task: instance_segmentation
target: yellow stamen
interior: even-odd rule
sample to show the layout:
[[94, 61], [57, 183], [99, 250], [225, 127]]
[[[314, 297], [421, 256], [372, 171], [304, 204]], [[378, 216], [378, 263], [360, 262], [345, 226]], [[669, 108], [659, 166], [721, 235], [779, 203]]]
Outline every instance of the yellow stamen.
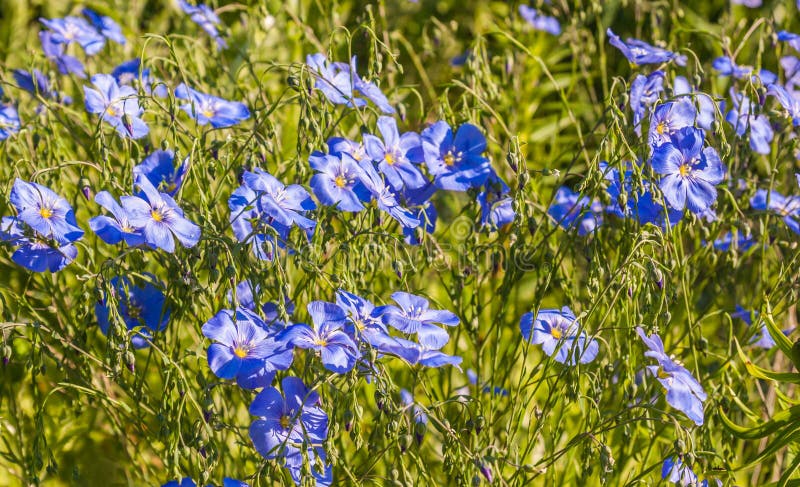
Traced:
[[386, 153], [384, 159], [385, 157], [385, 161], [390, 165], [393, 165], [395, 161], [393, 155], [390, 153]]
[[335, 183], [339, 188], [343, 188], [346, 186], [347, 182], [345, 178], [340, 175], [335, 178]]
[[290, 425], [290, 420], [288, 416], [284, 415], [280, 417], [280, 424], [283, 429], [288, 429]]
[[659, 122], [656, 127], [656, 130], [658, 134], [662, 135], [665, 133], [666, 129], [666, 123], [662, 121], [663, 122]]
[[51, 218], [53, 216], [53, 212], [50, 208], [44, 207], [42, 207], [39, 211], [40, 214], [42, 218], [47, 219]]
[[205, 109], [207, 110], [203, 110], [202, 113], [206, 118], [212, 118], [215, 114], [215, 112], [214, 111], [210, 109]]
[[151, 216], [153, 220], [157, 222], [161, 222], [162, 221], [164, 216], [161, 211], [157, 210], [151, 210]]
[[240, 346], [238, 346], [234, 348], [234, 355], [235, 355], [239, 358], [243, 358], [247, 357], [248, 353], [248, 351], [244, 348]]
[[454, 165], [455, 161], [455, 157], [452, 153], [448, 153], [444, 158], [444, 162], [447, 166], [451, 166]]
[[559, 339], [562, 337], [562, 332], [560, 329], [556, 328], [551, 328], [551, 330], [550, 332], [553, 337], [558, 340]]
[[688, 176], [691, 171], [691, 167], [687, 164], [684, 164], [679, 167], [679, 172], [680, 176], [684, 177]]
[[314, 344], [319, 346], [323, 347], [327, 346], [327, 342], [325, 339], [321, 338], [317, 338], [314, 340]]

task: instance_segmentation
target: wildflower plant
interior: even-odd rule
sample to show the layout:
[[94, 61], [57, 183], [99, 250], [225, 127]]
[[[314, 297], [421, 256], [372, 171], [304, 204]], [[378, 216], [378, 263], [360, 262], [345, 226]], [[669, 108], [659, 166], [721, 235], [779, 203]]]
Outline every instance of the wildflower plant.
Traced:
[[800, 43], [797, 1], [630, 2], [280, 1], [15, 2], [0, 15], [0, 187], [4, 202], [0, 223], [0, 485], [126, 485], [260, 487], [271, 485], [792, 485], [800, 479], [796, 404], [800, 254]]

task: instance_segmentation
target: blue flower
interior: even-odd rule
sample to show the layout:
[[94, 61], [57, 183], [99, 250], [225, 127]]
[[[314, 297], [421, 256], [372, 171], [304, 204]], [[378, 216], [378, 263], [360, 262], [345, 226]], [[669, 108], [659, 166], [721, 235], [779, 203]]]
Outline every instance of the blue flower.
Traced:
[[190, 88], [182, 82], [175, 90], [175, 96], [180, 99], [188, 100], [188, 102], [180, 106], [183, 111], [196, 120], [199, 125], [211, 124], [215, 128], [223, 128], [233, 126], [250, 117], [250, 113], [245, 103], [228, 101], [218, 97], [199, 92]]
[[446, 354], [437, 349], [433, 349], [422, 344], [413, 341], [398, 337], [393, 337], [394, 343], [393, 347], [384, 347], [391, 353], [405, 360], [411, 364], [418, 364], [426, 367], [437, 368], [447, 365], [452, 365], [457, 367], [462, 361], [461, 357]]
[[[638, 221], [640, 225], [652, 224], [665, 229], [668, 224], [673, 225], [682, 218], [682, 212], [668, 207], [667, 208], [655, 198], [649, 181], [642, 181], [643, 190], [640, 194], [633, 190], [632, 177], [633, 170], [626, 170], [622, 182], [620, 178], [619, 171], [615, 168], [608, 166], [606, 162], [601, 162], [600, 167], [609, 185], [606, 190], [612, 202], [605, 210], [621, 218], [633, 218]], [[621, 207], [619, 202], [623, 187], [627, 195], [625, 208]]]
[[175, 251], [174, 235], [184, 247], [193, 247], [200, 239], [201, 231], [199, 227], [184, 217], [184, 212], [169, 194], [158, 192], [153, 186], [148, 179], [140, 175], [135, 180], [135, 184], [144, 192], [144, 198], [133, 196], [125, 196], [121, 198], [123, 207], [128, 214], [130, 222], [134, 227], [141, 229], [147, 244], [155, 248], [160, 248], [170, 253]]
[[121, 137], [137, 139], [146, 136], [150, 130], [141, 118], [143, 111], [139, 104], [137, 91], [129, 86], [119, 86], [114, 77], [106, 74], [98, 74], [91, 77], [91, 81], [98, 90], [84, 86], [85, 104], [86, 110], [90, 113], [100, 115], [102, 119], [115, 128]]
[[0, 105], [0, 141], [5, 140], [19, 131], [20, 125], [20, 121], [18, 113], [15, 107], [9, 104], [10, 105]]
[[513, 222], [516, 216], [513, 207], [513, 202], [512, 198], [508, 196], [510, 189], [502, 179], [493, 171], [492, 171], [486, 181], [483, 190], [477, 195], [477, 200], [481, 209], [480, 225], [494, 229], [498, 229]]
[[533, 344], [541, 344], [544, 352], [558, 362], [570, 366], [580, 363], [584, 364], [592, 362], [596, 357], [599, 351], [599, 345], [597, 340], [589, 338], [586, 332], [582, 331], [576, 317], [569, 307], [565, 306], [561, 310], [555, 309], [543, 309], [538, 312], [535, 318], [532, 312], [525, 313], [520, 319], [520, 329], [525, 340]]
[[157, 190], [173, 196], [179, 191], [182, 185], [189, 166], [189, 156], [186, 157], [179, 167], [174, 167], [175, 153], [170, 150], [157, 150], [149, 155], [138, 165], [133, 167], [133, 173], [134, 177], [141, 175], [148, 179]]
[[389, 334], [386, 327], [380, 319], [374, 312], [376, 308], [373, 303], [360, 296], [340, 289], [337, 291], [335, 303], [345, 314], [344, 331], [359, 343], [364, 343], [381, 351], [386, 344], [390, 346], [395, 344]]
[[259, 168], [255, 168], [251, 171], [245, 171], [242, 177], [245, 186], [257, 193], [256, 207], [262, 214], [266, 215], [275, 222], [287, 228], [296, 225], [305, 230], [313, 230], [316, 222], [305, 217], [305, 211], [315, 210], [316, 206], [308, 193], [302, 186], [295, 184], [286, 186], [267, 172]]
[[341, 211], [357, 212], [365, 209], [361, 201], [369, 201], [371, 195], [358, 178], [359, 171], [357, 161], [344, 151], [340, 156], [330, 155], [314, 152], [309, 158], [309, 163], [312, 168], [319, 172], [311, 178], [310, 185], [320, 202], [326, 205], [335, 205]]
[[647, 366], [647, 368], [666, 390], [666, 399], [669, 405], [679, 410], [685, 414], [698, 425], [702, 425], [704, 420], [703, 413], [703, 402], [708, 398], [702, 387], [689, 371], [671, 359], [665, 352], [662, 340], [655, 334], [648, 337], [641, 327], [637, 327], [636, 332], [644, 342], [650, 350], [645, 352], [645, 356], [658, 360], [658, 366]]
[[660, 104], [656, 107], [651, 116], [649, 131], [649, 140], [652, 147], [657, 147], [664, 143], [670, 142], [672, 136], [685, 127], [693, 127], [697, 113], [695, 106], [690, 100], [684, 98], [677, 101], [673, 101]]
[[20, 88], [34, 95], [40, 95], [44, 98], [48, 98], [68, 104], [72, 102], [71, 98], [66, 96], [62, 97], [58, 92], [51, 90], [48, 78], [40, 71], [35, 69], [30, 72], [18, 69], [13, 71], [13, 76]]
[[35, 272], [57, 272], [65, 267], [76, 258], [78, 253], [77, 249], [72, 243], [60, 244], [54, 240], [45, 238], [34, 231], [19, 219], [12, 217], [3, 217], [0, 223], [0, 240], [9, 242], [17, 248], [12, 256], [12, 261], [25, 268]]
[[112, 214], [113, 218], [102, 215], [94, 217], [89, 220], [89, 225], [93, 232], [99, 236], [102, 240], [108, 244], [113, 245], [123, 241], [128, 245], [133, 247], [145, 244], [145, 238], [141, 230], [133, 225], [130, 221], [130, 216], [126, 210], [121, 206], [117, 202], [111, 194], [106, 191], [100, 191], [95, 197], [95, 201]]
[[737, 136], [742, 137], [749, 129], [750, 135], [750, 146], [753, 151], [760, 154], [769, 154], [771, 149], [770, 144], [773, 138], [773, 131], [768, 118], [763, 114], [756, 116], [753, 112], [755, 108], [755, 104], [747, 97], [742, 94], [732, 94], [733, 106], [726, 116], [726, 121], [733, 126]]
[[375, 198], [378, 208], [387, 213], [404, 227], [409, 228], [414, 228], [419, 226], [420, 222], [409, 210], [401, 206], [397, 199], [396, 195], [385, 183], [383, 179], [374, 168], [371, 161], [364, 161], [358, 165], [358, 178], [371, 194]]
[[39, 18], [40, 20], [52, 33], [52, 42], [68, 45], [74, 42], [79, 44], [86, 54], [90, 56], [98, 53], [105, 46], [105, 37], [101, 34], [88, 22], [84, 19], [79, 17], [69, 16], [64, 18], [50, 19]]
[[280, 384], [283, 394], [275, 387], [264, 388], [255, 398], [249, 408], [250, 414], [259, 418], [250, 425], [249, 434], [257, 451], [266, 459], [283, 458], [290, 469], [299, 467], [302, 463], [301, 445], [307, 442], [313, 448], [312, 453], [317, 449], [324, 458], [321, 445], [328, 435], [328, 416], [318, 405], [320, 401], [319, 394], [315, 391], [309, 391], [301, 379], [294, 377], [285, 377]]
[[553, 35], [559, 35], [561, 32], [560, 24], [556, 18], [544, 15], [537, 10], [524, 4], [519, 6], [519, 12], [521, 17], [535, 29], [547, 32]]
[[706, 130], [710, 130], [716, 118], [717, 105], [710, 95], [693, 90], [686, 78], [682, 76], [676, 76], [673, 81], [673, 95], [691, 95], [698, 109], [696, 121], [698, 126]]
[[278, 339], [298, 348], [311, 349], [320, 353], [322, 362], [326, 369], [340, 374], [351, 370], [359, 356], [358, 347], [343, 329], [346, 318], [345, 312], [338, 305], [321, 301], [315, 301], [308, 304], [307, 309], [312, 318], [313, 328], [303, 323], [293, 325], [281, 332]]
[[[250, 244], [254, 255], [261, 260], [272, 260], [275, 252], [279, 246], [283, 247], [291, 227], [282, 225], [274, 221], [257, 207], [258, 196], [255, 191], [246, 186], [241, 186], [232, 193], [228, 201], [230, 212], [230, 221], [233, 232], [238, 241], [245, 244]], [[265, 233], [268, 227], [273, 230], [270, 234]]]
[[716, 185], [723, 181], [725, 169], [715, 150], [710, 147], [703, 148], [704, 142], [704, 133], [701, 129], [686, 127], [673, 136], [670, 142], [664, 143], [655, 149], [651, 161], [652, 167], [656, 173], [663, 175], [659, 185], [668, 204], [676, 210], [687, 208], [694, 213], [698, 214], [707, 210], [717, 197]]
[[663, 462], [661, 477], [669, 482], [679, 484], [683, 487], [688, 487], [697, 485], [698, 478], [697, 477], [688, 465], [684, 464], [681, 457], [669, 457]]
[[678, 65], [683, 66], [686, 64], [686, 57], [665, 49], [653, 46], [641, 40], [628, 38], [624, 43], [609, 27], [606, 32], [609, 39], [610, 44], [620, 50], [629, 62], [637, 65], [650, 64], [660, 64], [674, 60]]
[[276, 340], [276, 330], [251, 310], [244, 307], [239, 307], [235, 310], [222, 310], [204, 324], [202, 330], [204, 336], [215, 341], [208, 349], [207, 356], [209, 366], [216, 376], [222, 379], [235, 379], [240, 386], [247, 389], [270, 386], [277, 370], [288, 370], [293, 360], [293, 352], [282, 341]]
[[633, 115], [634, 130], [637, 135], [641, 135], [641, 122], [644, 117], [646, 107], [647, 108], [659, 100], [659, 94], [664, 91], [663, 84], [665, 73], [659, 69], [647, 76], [642, 75], [638, 75], [631, 84], [630, 93], [630, 105]]
[[328, 146], [330, 154], [339, 157], [343, 154], [348, 154], [356, 161], [360, 163], [369, 158], [363, 145], [352, 140], [340, 137], [332, 137], [325, 142]]
[[61, 74], [74, 74], [82, 79], [86, 77], [83, 64], [75, 57], [65, 54], [65, 44], [55, 41], [53, 32], [48, 31], [41, 31], [39, 34], [40, 40], [45, 57], [55, 63], [58, 69]]
[[722, 56], [715, 59], [712, 64], [713, 69], [719, 71], [721, 76], [731, 76], [737, 79], [745, 79], [749, 78], [754, 82], [759, 82], [765, 84], [770, 84], [777, 81], [777, 76], [769, 70], [761, 69], [757, 74], [753, 74], [753, 67], [749, 66], [738, 66], [730, 57]]
[[800, 197], [796, 196], [784, 196], [774, 190], [769, 192], [760, 188], [751, 199], [750, 204], [753, 209], [763, 211], [769, 210], [782, 217], [785, 224], [795, 233], [800, 234]]
[[800, 126], [800, 100], [793, 92], [791, 93], [781, 86], [774, 84], [768, 86], [767, 94], [774, 96], [787, 112], [792, 121], [793, 126]]
[[787, 42], [794, 50], [800, 51], [800, 35], [783, 30], [778, 32], [778, 40], [780, 41]]
[[780, 65], [784, 72], [785, 81], [784, 85], [787, 90], [792, 91], [796, 91], [797, 84], [800, 84], [800, 59], [794, 56], [785, 56], [780, 58]]
[[365, 134], [363, 139], [366, 152], [372, 160], [378, 164], [378, 168], [384, 175], [394, 191], [399, 191], [406, 187], [413, 189], [417, 189], [426, 185], [427, 181], [421, 173], [412, 163], [419, 163], [424, 159], [420, 137], [417, 133], [409, 132], [399, 135], [396, 122], [392, 117], [382, 116], [378, 120], [377, 125], [383, 140], [373, 135]]
[[312, 54], [306, 57], [306, 64], [315, 77], [314, 87], [320, 90], [331, 103], [345, 105], [352, 108], [365, 106], [367, 102], [358, 96], [360, 95], [373, 102], [383, 113], [390, 114], [396, 113], [394, 109], [389, 103], [387, 98], [374, 83], [366, 81], [358, 75], [356, 67], [356, 56], [352, 57], [350, 64], [342, 63], [330, 63], [322, 53]]
[[[168, 324], [170, 316], [170, 310], [166, 305], [166, 299], [162, 291], [152, 283], [146, 280], [141, 287], [124, 276], [117, 276], [110, 281], [113, 299], [107, 296], [95, 305], [95, 313], [100, 327], [104, 335], [108, 334], [111, 316], [115, 314], [120, 317], [129, 331], [134, 332], [131, 341], [134, 348], [139, 349], [147, 347], [152, 339], [153, 334], [164, 330]], [[115, 313], [110, 313], [110, 307], [115, 307]], [[154, 280], [152, 276], [147, 276]]]
[[593, 233], [602, 223], [602, 204], [596, 200], [590, 202], [589, 197], [583, 197], [566, 187], [561, 187], [555, 192], [554, 201], [548, 209], [548, 213], [555, 221], [559, 225], [568, 230], [577, 227], [578, 231], [578, 235], [583, 236]]
[[458, 325], [460, 321], [458, 317], [450, 311], [429, 309], [429, 301], [425, 298], [404, 292], [396, 292], [392, 294], [392, 298], [400, 306], [388, 305], [380, 308], [374, 312], [381, 315], [383, 323], [391, 326], [402, 332], [410, 334], [416, 334], [419, 342], [423, 346], [432, 350], [440, 350], [449, 340], [449, 336], [446, 330], [436, 324], [453, 327]]
[[9, 198], [11, 203], [17, 211], [17, 218], [45, 238], [54, 240], [62, 244], [67, 244], [75, 241], [82, 237], [84, 232], [77, 224], [74, 212], [69, 203], [50, 189], [36, 183], [27, 182], [17, 178], [14, 183]]
[[119, 44], [124, 45], [126, 40], [118, 23], [109, 17], [100, 15], [88, 8], [84, 8], [82, 11], [83, 15], [87, 17], [91, 23], [102, 36]]
[[335, 64], [343, 71], [349, 66], [349, 74], [352, 80], [353, 90], [353, 96], [362, 95], [378, 107], [384, 114], [395, 114], [395, 109], [389, 103], [388, 99], [383, 93], [378, 86], [371, 82], [368, 82], [359, 76], [356, 68], [357, 58], [353, 56], [348, 66], [338, 63]]
[[351, 75], [349, 69], [342, 70], [334, 64], [330, 63], [324, 54], [319, 53], [306, 56], [306, 63], [309, 69], [314, 74], [314, 88], [320, 90], [329, 101], [334, 104], [345, 105], [349, 107], [358, 107], [365, 106], [368, 102], [354, 96]]
[[208, 34], [217, 42], [218, 48], [223, 48], [227, 45], [225, 41], [220, 35], [217, 28], [220, 23], [220, 19], [212, 9], [203, 4], [199, 4], [195, 7], [184, 0], [178, 0], [179, 5], [184, 12], [186, 14]]
[[454, 135], [452, 130], [446, 122], [439, 121], [424, 130], [421, 135], [424, 159], [430, 174], [434, 176], [434, 183], [437, 188], [448, 190], [463, 191], [480, 186], [484, 183], [491, 173], [491, 166], [487, 158], [482, 155], [486, 150], [486, 139], [477, 127], [471, 124], [461, 124]]

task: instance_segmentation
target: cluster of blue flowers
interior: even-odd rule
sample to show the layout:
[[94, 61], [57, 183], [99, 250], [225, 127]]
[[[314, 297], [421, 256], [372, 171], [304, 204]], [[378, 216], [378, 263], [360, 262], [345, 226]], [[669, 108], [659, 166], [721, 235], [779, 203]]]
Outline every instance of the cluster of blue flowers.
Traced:
[[[604, 222], [604, 214], [633, 218], [643, 225], [649, 223], [663, 227], [677, 223], [687, 209], [702, 219], [716, 220], [714, 205], [717, 199], [717, 187], [726, 180], [726, 168], [715, 148], [708, 145], [708, 137], [714, 127], [718, 112], [725, 113], [725, 119], [737, 137], [748, 139], [751, 150], [757, 154], [770, 154], [776, 121], [768, 118], [765, 96], [753, 101], [744, 93], [731, 88], [729, 109], [725, 112], [726, 101], [693, 88], [684, 76], [674, 76], [669, 94], [664, 86], [666, 74], [662, 69], [647, 74], [638, 74], [630, 85], [629, 105], [633, 115], [633, 131], [640, 136], [645, 120], [649, 119], [647, 141], [650, 151], [646, 162], [628, 163], [623, 175], [615, 168], [603, 162], [600, 167], [608, 184], [606, 190], [612, 203], [605, 205], [564, 187], [558, 189], [549, 210], [550, 216], [565, 229], [576, 229], [579, 235], [590, 235]], [[800, 61], [794, 56], [784, 56], [781, 60], [785, 82], [779, 85], [777, 75], [765, 69], [756, 70], [750, 66], [740, 66], [727, 55], [713, 59], [713, 66], [720, 76], [729, 76], [757, 86], [776, 99], [794, 126], [800, 124], [800, 102], [795, 87], [799, 80], [796, 75]], [[685, 59], [675, 53], [636, 39], [621, 40], [609, 30], [609, 42], [621, 51], [633, 65], [674, 63], [683, 66]], [[779, 215], [793, 232], [800, 233], [800, 200], [795, 196], [785, 196], [773, 190], [759, 189], [750, 201], [750, 207], [757, 211], [768, 211]], [[783, 31], [777, 37], [793, 46], [800, 47], [800, 36]], [[733, 236], [729, 232], [713, 244], [719, 249], [730, 248]], [[740, 235], [738, 249], [745, 250], [753, 244], [749, 235]], [[652, 192], [656, 185], [660, 191]]]
[[[417, 244], [435, 229], [438, 214], [431, 200], [437, 191], [469, 192], [480, 206], [480, 225], [494, 230], [515, 221], [511, 190], [492, 167], [482, 129], [468, 122], [456, 127], [439, 120], [418, 132], [401, 132], [388, 98], [375, 83], [359, 76], [355, 56], [348, 63], [330, 62], [324, 54], [308, 55], [305, 68], [313, 78], [313, 87], [332, 104], [359, 110], [371, 103], [381, 112], [373, 133], [363, 133], [360, 141], [339, 137], [328, 138], [326, 152], [316, 151], [309, 155], [311, 193], [299, 184], [286, 184], [258, 166], [246, 170], [228, 200], [233, 236], [259, 260], [273, 260], [296, 226], [310, 241], [316, 229], [317, 202], [346, 213], [360, 213], [373, 204], [400, 224], [407, 243]], [[337, 290], [334, 302], [312, 301], [305, 306], [310, 323], [292, 322], [293, 303], [257, 305], [260, 289], [243, 280], [230, 295], [230, 306], [204, 322], [201, 333], [211, 341], [206, 353], [209, 368], [217, 377], [249, 390], [259, 390], [250, 404], [250, 438], [263, 458], [279, 460], [298, 484], [307, 465], [319, 486], [334, 482], [324, 448], [329, 422], [317, 384], [308, 385], [290, 372], [296, 354], [309, 353], [327, 372], [376, 374], [375, 361], [394, 358], [425, 367], [459, 366], [462, 358], [442, 351], [451, 339], [448, 328], [459, 326], [460, 318], [450, 310], [432, 309], [427, 298], [398, 290], [390, 296], [395, 304], [378, 305], [352, 292]], [[713, 219], [718, 186], [725, 181], [726, 166], [708, 140], [718, 115], [726, 109], [714, 96], [696, 90], [682, 75], [669, 82], [663, 69], [636, 76], [630, 86], [629, 104], [637, 137], [647, 126], [645, 160], [627, 163], [624, 170], [600, 163], [610, 205], [560, 186], [547, 213], [556, 223], [583, 236], [596, 232], [607, 214], [665, 228], [678, 222], [687, 211], [703, 219]], [[93, 200], [107, 212], [89, 219], [89, 228], [107, 244], [174, 253], [178, 244], [189, 249], [200, 242], [201, 231], [176, 200], [190, 170], [190, 157], [177, 164], [175, 152], [158, 149], [133, 168], [132, 193], [118, 197], [100, 190]], [[33, 272], [59, 272], [79, 255], [75, 243], [84, 235], [67, 200], [40, 184], [16, 179], [9, 197], [16, 215], [3, 217], [0, 238], [14, 248], [12, 261]], [[170, 88], [144, 68], [140, 59], [131, 59], [107, 74], [94, 74], [83, 90], [85, 109], [125, 138], [140, 139], [150, 135], [139, 93], [166, 98]], [[137, 279], [117, 275], [94, 309], [102, 333], [111, 334], [120, 320], [134, 349], [145, 348], [168, 326], [171, 314], [163, 283], [149, 273]], [[521, 335], [555, 361], [566, 366], [592, 363], [601, 348], [569, 307], [525, 313], [520, 320]], [[84, 63], [66, 52], [70, 44], [78, 44], [87, 56], [98, 54], [108, 40], [125, 44], [121, 28], [111, 19], [84, 9], [84, 17], [40, 20], [47, 28], [40, 36], [45, 55], [64, 73], [86, 78]], [[643, 355], [658, 362], [646, 368], [665, 390], [666, 402], [698, 425], [704, 424], [705, 390], [693, 375], [665, 351], [661, 337], [635, 329], [648, 349]], [[770, 71], [737, 64], [733, 58], [723, 55], [711, 63], [718, 74], [758, 85], [781, 105], [790, 124], [800, 126], [800, 60], [790, 55], [781, 59], [785, 83]], [[200, 92], [181, 82], [172, 92], [183, 112], [200, 126], [230, 128], [250, 118], [248, 105]], [[725, 118], [737, 137], [746, 138], [753, 153], [769, 154], [774, 136], [773, 124], [765, 109], [766, 99], [753, 100], [733, 89]], [[608, 29], [609, 41], [634, 65], [686, 64], [686, 56], [636, 39], [623, 40]], [[790, 230], [800, 235], [800, 197], [759, 189], [749, 202], [752, 209], [778, 214]], [[59, 104], [71, 104], [71, 98], [54, 90], [43, 72], [16, 70], [13, 76], [21, 89]], [[220, 20], [206, 5], [194, 6], [182, 0], [178, 4], [223, 49], [227, 44], [219, 32]], [[674, 483], [691, 484], [699, 480], [680, 456], [666, 459], [661, 476]], [[535, 29], [559, 36], [559, 21], [523, 4], [518, 13]], [[0, 107], [0, 141], [22, 129], [18, 113], [11, 103]], [[410, 391], [401, 390], [401, 401], [416, 424], [426, 425], [429, 417]], [[713, 244], [717, 249], [747, 249], [755, 243], [749, 235], [728, 234]], [[775, 344], [761, 322], [750, 344], [769, 349]], [[470, 369], [467, 378], [483, 392], [504, 396], [509, 391], [481, 383]], [[798, 50], [800, 36], [782, 31], [778, 38]], [[740, 308], [731, 315], [752, 324], [751, 314]], [[195, 486], [188, 478], [164, 486]], [[225, 478], [225, 487], [245, 486], [243, 482]]]
[[[251, 414], [259, 418], [251, 425], [250, 436], [258, 451], [267, 459], [281, 458], [294, 479], [299, 479], [304, 453], [308, 459], [320, 458], [324, 464], [325, 455], [321, 445], [327, 435], [328, 416], [319, 406], [319, 393], [308, 391], [300, 378], [289, 376], [282, 378], [280, 391], [272, 385], [277, 372], [290, 369], [296, 349], [307, 349], [317, 356], [325, 369], [338, 374], [347, 373], [357, 365], [364, 371], [374, 374], [375, 368], [370, 358], [397, 357], [409, 363], [430, 367], [460, 364], [461, 358], [445, 354], [439, 350], [449, 341], [448, 333], [439, 325], [456, 326], [460, 320], [451, 311], [430, 309], [428, 299], [403, 292], [396, 292], [391, 296], [398, 305], [377, 306], [360, 296], [341, 290], [337, 292], [335, 303], [315, 301], [308, 304], [307, 309], [312, 325], [279, 320], [276, 303], [268, 303], [257, 310], [254, 298], [260, 292], [245, 280], [236, 287], [237, 308], [222, 310], [202, 326], [203, 335], [214, 341], [209, 347], [207, 355], [210, 369], [221, 379], [234, 380], [245, 389], [263, 388], [250, 405]], [[320, 486], [330, 484], [330, 466], [323, 472], [313, 472]], [[306, 452], [298, 448], [299, 444], [310, 445]], [[412, 341], [408, 335], [416, 335], [417, 341]], [[402, 334], [390, 334], [390, 328]]]

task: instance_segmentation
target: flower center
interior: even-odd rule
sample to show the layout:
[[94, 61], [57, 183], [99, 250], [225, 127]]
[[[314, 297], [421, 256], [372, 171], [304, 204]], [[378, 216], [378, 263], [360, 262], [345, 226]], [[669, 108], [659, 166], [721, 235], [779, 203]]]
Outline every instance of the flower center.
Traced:
[[130, 304], [129, 303], [127, 313], [130, 318], [134, 320], [138, 320], [141, 317], [142, 307]]
[[342, 175], [338, 175], [337, 177], [336, 175], [335, 182], [336, 186], [340, 188], [344, 188], [346, 186], [347, 182], [346, 178]]
[[453, 166], [456, 160], [455, 156], [450, 152], [448, 152], [444, 157], [444, 163], [448, 166]]
[[248, 353], [248, 352], [247, 348], [241, 345], [234, 347], [234, 355], [235, 355], [239, 358], [243, 358], [247, 357]]
[[362, 331], [364, 330], [366, 326], [363, 320], [361, 319], [354, 319], [353, 321], [355, 326], [357, 330]]
[[151, 217], [154, 221], [159, 222], [163, 221], [164, 217], [164, 213], [159, 209], [154, 209], [152, 210], [151, 211]]
[[45, 219], [50, 219], [53, 215], [53, 210], [47, 207], [41, 207], [39, 211], [41, 217]]
[[280, 424], [283, 429], [288, 429], [290, 425], [290, 419], [288, 415], [282, 415], [279, 420]]
[[384, 158], [388, 165], [393, 165], [395, 161], [394, 155], [390, 153], [386, 153]]
[[687, 164], [684, 164], [679, 167], [679, 173], [681, 177], [688, 177], [691, 172], [691, 166]]
[[662, 121], [658, 123], [656, 127], [656, 131], [659, 135], [663, 135], [666, 131], [667, 129], [666, 122]]
[[318, 338], [315, 338], [313, 343], [318, 346], [324, 347], [327, 346], [327, 340], [321, 337], [316, 337]]
[[550, 331], [551, 335], [557, 340], [560, 339], [563, 335], [562, 330], [556, 327], [552, 327]]

